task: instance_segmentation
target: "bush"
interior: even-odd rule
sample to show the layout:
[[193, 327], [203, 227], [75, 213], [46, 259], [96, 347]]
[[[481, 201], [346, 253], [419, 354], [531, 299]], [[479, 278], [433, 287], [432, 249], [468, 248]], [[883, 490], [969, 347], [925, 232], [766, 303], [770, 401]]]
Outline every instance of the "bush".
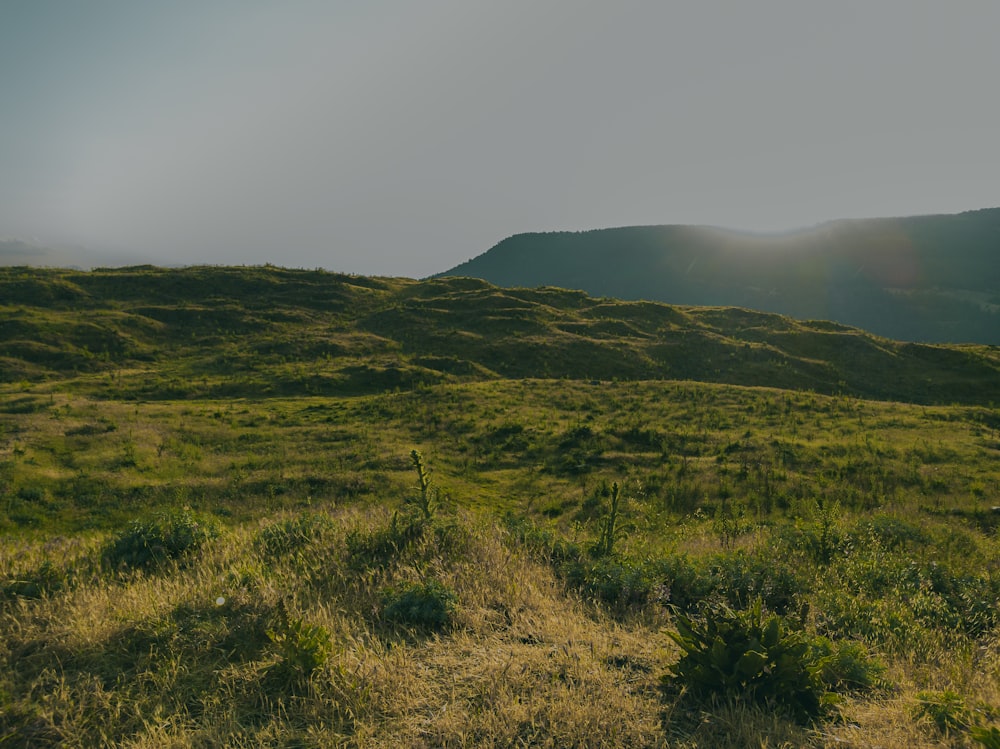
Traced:
[[307, 624], [301, 618], [289, 618], [283, 604], [279, 603], [276, 613], [275, 627], [267, 631], [267, 636], [278, 652], [279, 660], [268, 668], [267, 677], [283, 687], [293, 688], [303, 683], [319, 668], [326, 664], [332, 649], [332, 641], [329, 633], [323, 626]]
[[208, 541], [220, 535], [217, 526], [211, 521], [197, 515], [188, 508], [177, 511], [162, 513], [147, 521], [134, 521], [105, 547], [102, 559], [113, 568], [150, 568], [171, 559], [178, 559], [197, 551]]
[[830, 567], [820, 587], [819, 604], [827, 630], [837, 634], [877, 641], [889, 645], [903, 646], [921, 630], [945, 633], [948, 637], [961, 636], [979, 637], [999, 624], [1000, 580], [986, 575], [958, 575], [946, 564], [934, 562], [919, 563], [902, 553], [892, 554], [877, 546], [852, 553]]
[[684, 613], [693, 611], [701, 606], [719, 602], [735, 608], [746, 608], [757, 598], [761, 598], [765, 607], [779, 614], [786, 614], [794, 610], [801, 594], [807, 591], [807, 583], [787, 565], [761, 555], [738, 552], [721, 554], [695, 562], [682, 555], [667, 557], [654, 563], [653, 570], [662, 592], [659, 597], [665, 603], [669, 603]]
[[801, 593], [806, 592], [806, 584], [791, 568], [772, 557], [739, 552], [719, 556], [710, 561], [705, 572], [712, 592], [734, 608], [745, 608], [759, 597], [767, 609], [783, 615], [793, 610]]
[[49, 560], [45, 560], [35, 569], [17, 579], [8, 580], [4, 582], [0, 590], [4, 596], [9, 597], [39, 598], [61, 591], [67, 584], [70, 574], [55, 565]]
[[292, 518], [276, 522], [265, 527], [257, 533], [254, 542], [259, 552], [268, 557], [280, 557], [295, 553], [312, 543], [333, 527], [333, 521], [326, 515], [315, 513], [305, 513]]
[[351, 531], [346, 538], [349, 563], [356, 568], [385, 567], [397, 559], [406, 548], [423, 537], [427, 523], [421, 518], [413, 516], [405, 516], [401, 519], [398, 514], [394, 513], [388, 527], [365, 532], [359, 531]]
[[654, 587], [654, 578], [648, 565], [627, 560], [608, 557], [601, 557], [597, 559], [577, 559], [563, 563], [561, 572], [568, 584], [590, 598], [615, 607], [622, 608], [632, 605], [641, 605], [647, 601]]
[[383, 618], [390, 623], [428, 629], [440, 629], [450, 623], [457, 597], [452, 590], [438, 581], [427, 582], [408, 585], [398, 590], [388, 589], [383, 596]]
[[834, 697], [826, 688], [843, 682], [849, 671], [843, 667], [860, 656], [859, 651], [845, 651], [843, 656], [826, 642], [811, 638], [801, 631], [789, 629], [785, 621], [777, 615], [766, 615], [759, 598], [749, 609], [737, 612], [725, 606], [714, 607], [702, 623], [676, 612], [677, 633], [671, 635], [684, 654], [664, 679], [668, 685], [681, 685], [695, 698], [728, 697], [743, 697], [769, 708], [785, 708], [799, 721], [809, 720], [820, 715]]
[[811, 658], [815, 664], [815, 671], [822, 684], [830, 691], [839, 693], [850, 692], [862, 693], [883, 689], [888, 686], [883, 677], [886, 669], [884, 664], [870, 656], [865, 648], [859, 643], [851, 641], [834, 642], [825, 637], [814, 637], [810, 640]]
[[966, 730], [973, 724], [973, 715], [962, 696], [949, 690], [939, 692], [925, 691], [917, 693], [916, 697], [918, 701], [914, 711], [918, 719], [923, 718], [929, 719], [938, 731], [944, 733]]
[[579, 544], [558, 537], [552, 530], [540, 526], [529, 519], [518, 517], [508, 513], [503, 521], [508, 532], [513, 539], [528, 550], [532, 556], [543, 561], [556, 564], [579, 561], [583, 556], [583, 550]]
[[664, 604], [668, 604], [682, 612], [690, 612], [696, 608], [711, 595], [714, 589], [714, 581], [704, 574], [702, 570], [686, 555], [672, 555], [659, 560], [654, 564], [654, 573], [658, 582], [657, 599]]
[[870, 519], [859, 523], [852, 534], [854, 543], [860, 546], [864, 546], [874, 541], [881, 545], [887, 551], [903, 550], [924, 544], [929, 541], [927, 533], [920, 528], [901, 519], [886, 515], [876, 515]]

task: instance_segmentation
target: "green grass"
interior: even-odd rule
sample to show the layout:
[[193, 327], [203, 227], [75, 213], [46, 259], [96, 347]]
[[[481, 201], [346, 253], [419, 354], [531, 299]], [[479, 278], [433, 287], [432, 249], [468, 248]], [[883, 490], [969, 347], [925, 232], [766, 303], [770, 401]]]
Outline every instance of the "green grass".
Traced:
[[112, 400], [156, 400], [357, 395], [440, 384], [532, 377], [584, 380], [691, 380], [792, 389], [933, 404], [989, 404], [1000, 400], [1000, 361], [994, 348], [983, 346], [934, 346], [896, 343], [849, 328], [729, 308], [697, 308], [593, 298], [560, 289], [500, 289], [472, 279], [428, 280], [372, 279], [314, 271], [265, 268], [123, 269], [85, 272], [0, 267], [0, 379], [14, 385], [57, 383], [59, 391]]
[[[9, 284], [28, 284], [14, 316], [52, 347], [81, 359], [18, 359], [23, 376], [0, 384], [0, 732], [9, 746], [508, 746], [512, 745], [715, 746], [968, 745], [1000, 723], [1000, 512], [1000, 414], [986, 397], [995, 349], [919, 348], [740, 311], [622, 305], [557, 290], [503, 291], [472, 281], [421, 283], [264, 268], [102, 272], [10, 271]], [[707, 632], [714, 611], [746, 612], [757, 601], [810, 649], [808, 665], [838, 699], [814, 719], [709, 691], [697, 698], [660, 685], [682, 656], [672, 638], [676, 612]], [[768, 387], [726, 364], [700, 382], [628, 368], [671, 340], [696, 339], [721, 320], [734, 327], [700, 355], [710, 360], [736, 340], [790, 336], [813, 367], [883, 355], [911, 379], [860, 370], [853, 381], [900, 389], [894, 398], [863, 398], [848, 385], [824, 395], [779, 367]], [[939, 398], [908, 397], [930, 370], [911, 363], [933, 354], [948, 373]], [[121, 347], [95, 354], [80, 324], [120, 332]], [[593, 377], [591, 367], [623, 362], [619, 378]], [[620, 491], [612, 543], [607, 540], [615, 483]], [[422, 458], [424, 495], [414, 467], [413, 450]], [[431, 518], [419, 511], [422, 497], [433, 498]], [[452, 331], [439, 318], [465, 322]], [[158, 307], [156, 319], [134, 311]]]

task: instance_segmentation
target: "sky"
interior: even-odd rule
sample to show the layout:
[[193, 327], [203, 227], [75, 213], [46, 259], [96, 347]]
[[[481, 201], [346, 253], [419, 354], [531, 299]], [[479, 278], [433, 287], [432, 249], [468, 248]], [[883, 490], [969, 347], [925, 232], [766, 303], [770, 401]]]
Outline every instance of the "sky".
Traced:
[[0, 236], [122, 252], [167, 264], [273, 264], [353, 273], [421, 277], [451, 268], [515, 233], [646, 224], [702, 224], [754, 231], [790, 230], [833, 219], [957, 212], [1000, 205], [999, 3], [994, 0], [689, 0], [420, 0], [0, 0]]

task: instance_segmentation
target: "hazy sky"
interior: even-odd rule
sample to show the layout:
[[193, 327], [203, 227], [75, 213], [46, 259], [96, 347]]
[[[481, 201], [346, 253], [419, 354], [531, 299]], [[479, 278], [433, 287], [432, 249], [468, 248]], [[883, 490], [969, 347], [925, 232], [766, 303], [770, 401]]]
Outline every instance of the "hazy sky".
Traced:
[[0, 0], [0, 235], [131, 251], [167, 263], [264, 263], [378, 274], [423, 276], [452, 267], [516, 232], [641, 224], [696, 223], [757, 230], [788, 229], [834, 218], [948, 212], [1000, 205], [999, 1], [993, 0], [755, 0], [672, 2], [668, 0], [337, 1], [331, 0]]

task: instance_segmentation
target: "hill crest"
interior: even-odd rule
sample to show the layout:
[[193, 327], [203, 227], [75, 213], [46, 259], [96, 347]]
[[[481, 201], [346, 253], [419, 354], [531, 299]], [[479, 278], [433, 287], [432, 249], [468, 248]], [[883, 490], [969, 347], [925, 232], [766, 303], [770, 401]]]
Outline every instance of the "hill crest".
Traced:
[[525, 233], [507, 238], [486, 252], [439, 275], [477, 277], [502, 286], [552, 286], [583, 290], [590, 294], [625, 299], [644, 299], [684, 305], [745, 307], [805, 319], [829, 319], [895, 339], [919, 342], [1000, 342], [1000, 207], [949, 215], [831, 221], [808, 229], [782, 234], [756, 234], [702, 226], [677, 225], [625, 227], [574, 232]]
[[490, 379], [685, 380], [778, 388], [923, 403], [987, 403], [1000, 401], [1000, 351], [994, 347], [928, 345], [896, 342], [836, 323], [805, 320], [737, 308], [675, 306], [645, 301], [623, 301], [554, 288], [504, 288], [466, 277], [419, 281], [344, 275], [270, 267], [162, 269], [147, 267], [88, 271], [0, 267], [0, 380], [10, 383], [58, 383], [98, 397], [153, 399], [357, 394]]

